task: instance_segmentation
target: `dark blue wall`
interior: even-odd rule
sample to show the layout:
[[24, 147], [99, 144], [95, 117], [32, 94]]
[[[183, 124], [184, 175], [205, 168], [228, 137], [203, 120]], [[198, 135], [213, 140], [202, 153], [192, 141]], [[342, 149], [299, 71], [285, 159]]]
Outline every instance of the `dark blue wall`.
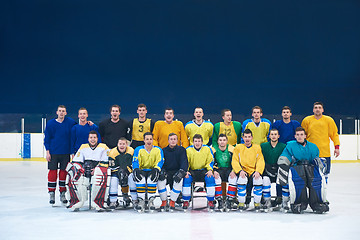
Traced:
[[283, 105], [292, 106], [294, 114], [312, 114], [312, 102], [319, 100], [325, 103], [326, 113], [359, 115], [360, 65], [360, 0], [318, 0], [307, 1], [287, 0], [283, 1], [269, 0], [248, 1], [240, 0], [200, 0], [186, 1], [182, 0], [76, 1], [52, 1], [44, 0], [22, 1], [1, 1], [0, 14], [0, 76], [1, 82], [0, 113], [53, 113], [59, 104], [66, 104], [69, 112], [75, 112], [80, 106], [85, 106], [93, 113], [107, 113], [109, 106], [116, 103], [123, 107], [123, 112], [134, 112], [138, 103], [142, 102], [148, 105], [150, 113], [161, 113], [165, 107], [171, 106], [179, 113], [191, 113], [196, 105], [203, 106], [206, 113], [219, 113], [221, 109], [227, 107], [238, 113], [248, 114], [252, 106], [261, 105], [266, 113], [279, 113]]

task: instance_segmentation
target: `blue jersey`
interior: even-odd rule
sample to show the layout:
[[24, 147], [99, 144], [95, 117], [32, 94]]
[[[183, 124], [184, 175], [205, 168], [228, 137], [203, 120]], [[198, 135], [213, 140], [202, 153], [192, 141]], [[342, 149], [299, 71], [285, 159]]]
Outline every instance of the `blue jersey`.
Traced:
[[307, 141], [305, 146], [302, 145], [296, 141], [291, 141], [289, 142], [288, 142], [286, 147], [280, 156], [280, 158], [285, 158], [286, 162], [289, 161], [290, 164], [295, 165], [299, 162], [302, 161], [307, 161], [311, 164], [315, 158], [319, 157], [319, 151], [318, 147], [314, 144], [310, 142]]
[[50, 151], [50, 154], [71, 154], [71, 130], [74, 125], [77, 124], [72, 118], [66, 117], [65, 117], [62, 123], [59, 122], [55, 119], [51, 119], [47, 124], [44, 134], [45, 135], [44, 142], [45, 149]]
[[82, 144], [84, 144], [88, 143], [89, 132], [93, 130], [94, 130], [97, 132], [98, 138], [98, 143], [101, 143], [101, 138], [99, 133], [98, 126], [94, 124], [91, 126], [87, 123], [84, 125], [82, 125], [78, 124], [73, 126], [71, 130], [71, 148], [72, 152], [70, 153], [76, 153]]
[[301, 126], [299, 122], [295, 120], [292, 120], [288, 123], [286, 123], [282, 120], [278, 120], [272, 124], [272, 129], [276, 129], [279, 131], [280, 139], [279, 137], [279, 142], [285, 143], [285, 144], [290, 141], [295, 140], [295, 136], [294, 138], [296, 128]]

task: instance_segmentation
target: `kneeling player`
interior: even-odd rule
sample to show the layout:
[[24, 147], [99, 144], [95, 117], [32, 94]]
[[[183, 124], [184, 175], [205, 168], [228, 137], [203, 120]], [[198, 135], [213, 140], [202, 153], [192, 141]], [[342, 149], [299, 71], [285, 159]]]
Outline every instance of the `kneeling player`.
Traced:
[[193, 181], [198, 182], [205, 182], [206, 186], [206, 190], [208, 203], [208, 207], [212, 210], [214, 209], [214, 204], [215, 186], [215, 182], [213, 174], [213, 164], [214, 164], [212, 151], [209, 146], [203, 144], [203, 140], [201, 134], [195, 134], [193, 137], [193, 145], [187, 148], [186, 150], [189, 163], [189, 170], [186, 175], [184, 179], [183, 188], [183, 201], [184, 199], [183, 208], [185, 210], [188, 208], [191, 197], [191, 186]]
[[[253, 135], [250, 129], [246, 129], [243, 134], [244, 144], [240, 144], [236, 145], [233, 155], [232, 162], [233, 171], [230, 175], [229, 180], [229, 186], [237, 183], [239, 207], [240, 212], [245, 209], [246, 192], [247, 184], [251, 184], [253, 186], [254, 198], [254, 202], [255, 210], [260, 210], [260, 203], [262, 195], [262, 186], [263, 182], [261, 174], [263, 173], [265, 165], [264, 159], [261, 150], [260, 146], [256, 144], [252, 144]], [[234, 176], [235, 174], [239, 174], [239, 176], [236, 183], [235, 183], [236, 179]]]
[[137, 193], [138, 199], [138, 204], [136, 208], [139, 212], [143, 212], [145, 209], [145, 203], [146, 189], [149, 202], [147, 207], [152, 211], [156, 210], [155, 209], [154, 202], [155, 198], [156, 188], [160, 172], [164, 162], [163, 152], [161, 148], [153, 145], [153, 135], [150, 131], [144, 134], [144, 139], [145, 145], [137, 147], [134, 152], [133, 160], [132, 164], [133, 168], [133, 177], [136, 184]]
[[181, 192], [183, 183], [183, 179], [186, 174], [188, 167], [188, 161], [185, 148], [177, 145], [178, 141], [178, 136], [174, 133], [170, 133], [168, 139], [169, 145], [163, 149], [164, 157], [165, 161], [160, 174], [158, 184], [158, 189], [162, 203], [160, 207], [161, 212], [166, 209], [167, 203], [167, 192], [166, 185], [169, 184], [171, 189], [169, 206], [171, 211], [175, 209], [175, 204]]
[[132, 178], [131, 171], [132, 173], [132, 160], [134, 149], [128, 146], [126, 138], [123, 137], [119, 139], [117, 147], [110, 150], [109, 157], [109, 168], [111, 169], [110, 188], [109, 193], [110, 209], [115, 209], [119, 205], [117, 200], [118, 194], [118, 189], [119, 183], [122, 191], [122, 195], [124, 203], [124, 207], [130, 206], [131, 200], [128, 194], [129, 185], [133, 185], [132, 187], [136, 195], [136, 186]]
[[[221, 212], [224, 208], [222, 188], [222, 181], [228, 181], [229, 176], [232, 170], [231, 162], [234, 148], [232, 145], [228, 145], [228, 140], [226, 134], [220, 134], [217, 141], [218, 145], [213, 146], [212, 151], [213, 149], [215, 164], [214, 169], [215, 185], [216, 183], [215, 190], [215, 198], [218, 203], [218, 207]], [[236, 185], [230, 185], [229, 183], [227, 194], [226, 209], [229, 210], [232, 208], [233, 201], [235, 197], [236, 191]]]
[[[315, 213], [323, 213], [329, 211], [329, 206], [324, 202], [326, 201], [325, 196], [326, 192], [325, 185], [325, 179], [322, 170], [325, 169], [324, 162], [319, 159], [319, 150], [316, 145], [306, 140], [306, 134], [304, 128], [298, 127], [295, 131], [295, 141], [288, 142], [286, 147], [278, 160], [279, 169], [278, 171], [277, 182], [283, 186], [286, 186], [289, 180], [290, 202], [292, 213], [301, 213], [307, 209], [308, 203]], [[289, 199], [283, 197], [283, 201], [288, 201]], [[307, 193], [307, 192], [309, 192], [309, 197]]]
[[90, 185], [91, 202], [91, 206], [95, 206], [96, 210], [102, 210], [106, 208], [105, 203], [108, 193], [108, 189], [107, 185], [108, 181], [108, 155], [109, 149], [104, 143], [98, 143], [97, 131], [91, 131], [89, 134], [88, 144], [82, 144], [80, 148], [74, 157], [71, 163], [69, 163], [67, 167], [68, 177], [68, 191], [70, 195], [70, 203], [68, 207], [75, 210], [75, 211], [82, 207], [87, 198], [87, 189]]

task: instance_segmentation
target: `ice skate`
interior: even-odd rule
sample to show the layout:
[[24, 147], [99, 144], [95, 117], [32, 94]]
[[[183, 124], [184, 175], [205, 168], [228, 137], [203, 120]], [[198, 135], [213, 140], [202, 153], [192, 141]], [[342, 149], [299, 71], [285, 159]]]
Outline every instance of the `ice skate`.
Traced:
[[245, 203], [239, 203], [238, 206], [239, 211], [242, 212], [245, 210]]
[[154, 203], [155, 197], [151, 197], [148, 202], [148, 208], [151, 213], [153, 213], [155, 209]]
[[139, 199], [138, 202], [137, 207], [136, 205], [136, 210], [140, 213], [144, 212], [145, 210], [145, 201], [143, 199]]
[[260, 212], [261, 206], [261, 204], [259, 203], [254, 203], [254, 208], [256, 212]]
[[175, 202], [171, 200], [170, 199], [169, 206], [170, 208], [170, 212], [173, 212], [175, 209]]
[[209, 212], [213, 212], [215, 208], [214, 201], [208, 201], [208, 210]]
[[163, 212], [167, 210], [167, 200], [163, 200], [165, 201], [162, 201], [162, 203], [160, 207], [160, 211]]
[[188, 209], [189, 205], [189, 201], [184, 201], [183, 204], [183, 209], [185, 213]]
[[64, 191], [65, 192], [61, 192], [60, 195], [60, 202], [64, 205], [65, 205], [69, 202], [68, 201], [66, 198], [66, 192]]
[[132, 201], [131, 200], [131, 199], [127, 193], [123, 193], [123, 207], [125, 208], [129, 207]]
[[55, 192], [49, 192], [49, 194], [50, 198], [49, 203], [53, 205], [54, 203], [55, 205]]
[[266, 199], [263, 204], [262, 206], [262, 210], [267, 213], [268, 212], [272, 211], [272, 207], [271, 209], [272, 206], [271, 201], [270, 199]]

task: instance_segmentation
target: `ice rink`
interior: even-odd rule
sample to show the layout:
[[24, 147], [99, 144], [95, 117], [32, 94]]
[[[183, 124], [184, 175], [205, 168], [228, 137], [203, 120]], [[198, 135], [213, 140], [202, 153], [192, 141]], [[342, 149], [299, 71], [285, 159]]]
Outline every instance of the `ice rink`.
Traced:
[[166, 213], [137, 213], [132, 210], [117, 210], [113, 212], [102, 212], [88, 211], [72, 212], [60, 205], [58, 190], [56, 194], [56, 203], [54, 207], [48, 204], [47, 181], [47, 166], [46, 162], [17, 161], [10, 162], [2, 161], [0, 165], [0, 216], [1, 224], [0, 239], [94, 239], [143, 239], [164, 239], [168, 240], [177, 239], [258, 239], [359, 239], [360, 233], [360, 163], [333, 163], [332, 172], [329, 179], [328, 196], [330, 203], [330, 212], [322, 215], [313, 214], [309, 209], [303, 215], [286, 214], [279, 212], [264, 213], [246, 212], [234, 212], [228, 213], [197, 211]]

